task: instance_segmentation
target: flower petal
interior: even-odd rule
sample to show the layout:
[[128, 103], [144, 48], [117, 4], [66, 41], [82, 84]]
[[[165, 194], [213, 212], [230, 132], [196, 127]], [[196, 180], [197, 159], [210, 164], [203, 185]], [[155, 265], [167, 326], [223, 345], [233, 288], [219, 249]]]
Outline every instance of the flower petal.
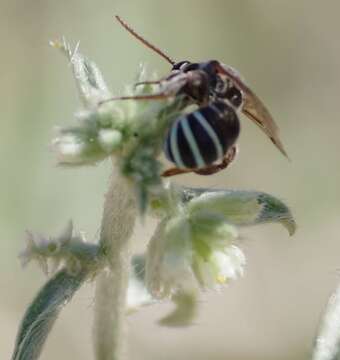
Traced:
[[170, 219], [164, 219], [158, 226], [149, 244], [147, 253], [146, 266], [146, 281], [147, 287], [153, 297], [160, 298], [168, 297], [180, 289], [191, 289], [195, 287], [193, 274], [191, 268], [193, 251], [192, 247], [190, 225], [184, 216], [178, 216]]

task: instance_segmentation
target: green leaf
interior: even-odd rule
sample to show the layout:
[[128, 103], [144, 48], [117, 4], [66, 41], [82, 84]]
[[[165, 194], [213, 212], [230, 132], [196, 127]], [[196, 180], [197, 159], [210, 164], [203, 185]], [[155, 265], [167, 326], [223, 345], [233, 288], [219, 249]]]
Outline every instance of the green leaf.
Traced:
[[317, 338], [315, 342], [313, 355], [312, 358], [314, 360], [335, 360], [340, 359], [340, 287], [339, 285], [334, 293], [330, 298], [328, 303], [320, 325]]
[[174, 310], [160, 320], [159, 319], [159, 324], [163, 326], [174, 327], [184, 327], [192, 325], [194, 320], [197, 316], [198, 304], [198, 296], [197, 292], [186, 292], [180, 291], [173, 295], [171, 299], [175, 306]]
[[86, 271], [75, 274], [69, 274], [66, 269], [62, 269], [44, 285], [26, 311], [18, 332], [13, 355], [11, 360], [34, 360], [38, 359], [48, 335], [52, 328], [61, 310], [66, 303], [71, 300], [74, 294], [82, 284], [86, 278]]
[[157, 156], [157, 147], [152, 140], [147, 138], [149, 141], [141, 141], [124, 159], [121, 170], [124, 175], [134, 180], [136, 187], [136, 193], [141, 214], [144, 214], [148, 206], [149, 194], [149, 190], [156, 189], [161, 185], [160, 171], [161, 173], [161, 164], [156, 160]]
[[281, 223], [288, 231], [291, 236], [295, 233], [296, 229], [296, 223], [289, 209], [285, 203], [273, 196], [265, 193], [258, 193], [257, 201], [262, 207], [262, 211], [257, 219], [256, 223], [277, 222]]
[[68, 42], [64, 39], [61, 41], [52, 41], [50, 44], [54, 47], [61, 50], [68, 58], [72, 66], [73, 73], [78, 89], [81, 98], [86, 108], [92, 108], [97, 106], [99, 102], [109, 98], [112, 96], [104, 80], [100, 71], [94, 62], [85, 57], [78, 51], [79, 43], [78, 43], [73, 50]]
[[296, 223], [289, 209], [285, 203], [273, 196], [266, 193], [251, 191], [218, 190], [185, 188], [183, 191], [182, 201], [188, 204], [188, 209], [190, 213], [202, 212], [219, 214], [225, 217], [226, 221], [232, 224], [240, 226], [252, 225], [270, 222], [279, 222], [287, 229], [290, 235], [293, 235], [296, 229]]

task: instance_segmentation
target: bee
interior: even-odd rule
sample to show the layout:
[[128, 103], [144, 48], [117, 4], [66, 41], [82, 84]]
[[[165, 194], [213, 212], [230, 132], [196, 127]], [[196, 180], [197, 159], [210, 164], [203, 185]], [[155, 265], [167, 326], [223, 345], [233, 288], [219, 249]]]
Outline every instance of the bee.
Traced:
[[234, 160], [236, 153], [236, 144], [240, 131], [240, 112], [244, 114], [259, 126], [281, 153], [289, 158], [279, 137], [279, 130], [271, 115], [263, 103], [247, 85], [236, 70], [216, 60], [197, 63], [186, 61], [176, 62], [165, 53], [142, 37], [117, 15], [116, 17], [119, 23], [132, 35], [149, 48], [165, 59], [172, 67], [170, 74], [160, 80], [140, 82], [136, 84], [160, 84], [160, 91], [154, 94], [135, 96], [125, 96], [112, 98], [104, 101], [129, 99], [142, 100], [163, 99], [169, 97], [182, 95], [184, 99], [184, 108], [192, 104], [197, 104], [197, 109], [189, 113], [185, 113], [175, 120], [170, 127], [164, 143], [164, 152], [167, 159], [176, 165], [175, 167], [165, 171], [161, 176], [171, 176], [190, 172], [194, 172], [201, 175], [211, 175], [225, 168]]

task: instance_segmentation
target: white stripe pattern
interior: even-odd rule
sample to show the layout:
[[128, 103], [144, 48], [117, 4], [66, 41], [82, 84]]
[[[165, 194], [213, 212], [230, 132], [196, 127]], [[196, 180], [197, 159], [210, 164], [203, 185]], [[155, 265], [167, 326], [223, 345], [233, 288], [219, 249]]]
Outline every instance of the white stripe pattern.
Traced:
[[218, 159], [222, 159], [224, 154], [223, 153], [223, 149], [218, 137], [215, 131], [209, 123], [199, 111], [195, 111], [193, 114], [210, 137], [215, 146], [216, 151]]
[[171, 151], [173, 155], [175, 164], [180, 168], [186, 168], [186, 167], [183, 162], [179, 151], [178, 144], [177, 139], [178, 141], [178, 131], [179, 121], [176, 121], [176, 122], [172, 127], [171, 129], [170, 140]]
[[181, 124], [184, 134], [194, 157], [197, 168], [200, 168], [205, 167], [205, 163], [199, 149], [190, 127], [188, 123], [188, 119], [184, 116], [181, 120]]

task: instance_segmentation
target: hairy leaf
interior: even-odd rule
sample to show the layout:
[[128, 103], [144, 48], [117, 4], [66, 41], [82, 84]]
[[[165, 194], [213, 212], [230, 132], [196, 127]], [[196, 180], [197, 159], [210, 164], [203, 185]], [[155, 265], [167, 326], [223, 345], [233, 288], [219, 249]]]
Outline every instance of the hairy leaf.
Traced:
[[61, 50], [68, 58], [72, 66], [74, 76], [79, 92], [80, 96], [86, 108], [91, 108], [96, 107], [99, 102], [111, 97], [112, 96], [104, 80], [100, 71], [94, 62], [86, 58], [78, 51], [79, 43], [78, 43], [73, 50], [68, 42], [63, 38], [61, 42], [57, 41], [50, 42], [52, 46]]
[[224, 216], [226, 220], [232, 224], [240, 226], [251, 225], [270, 222], [279, 222], [287, 229], [290, 235], [293, 235], [296, 229], [296, 223], [289, 209], [284, 202], [271, 195], [265, 193], [252, 191], [216, 190], [186, 188], [183, 192], [183, 202], [189, 202], [188, 206], [189, 212], [209, 212], [219, 214]]
[[77, 274], [69, 274], [66, 269], [62, 269], [44, 285], [28, 308], [25, 314], [19, 329], [12, 358], [12, 360], [34, 360], [38, 359], [48, 335], [54, 324], [62, 308], [72, 297], [85, 280], [86, 276], [86, 272], [84, 271]]
[[198, 294], [195, 292], [183, 292], [179, 291], [179, 292], [173, 295], [171, 299], [176, 307], [171, 312], [160, 320], [159, 319], [159, 324], [163, 326], [172, 327], [184, 327], [193, 325], [194, 321], [197, 317], [198, 299]]

